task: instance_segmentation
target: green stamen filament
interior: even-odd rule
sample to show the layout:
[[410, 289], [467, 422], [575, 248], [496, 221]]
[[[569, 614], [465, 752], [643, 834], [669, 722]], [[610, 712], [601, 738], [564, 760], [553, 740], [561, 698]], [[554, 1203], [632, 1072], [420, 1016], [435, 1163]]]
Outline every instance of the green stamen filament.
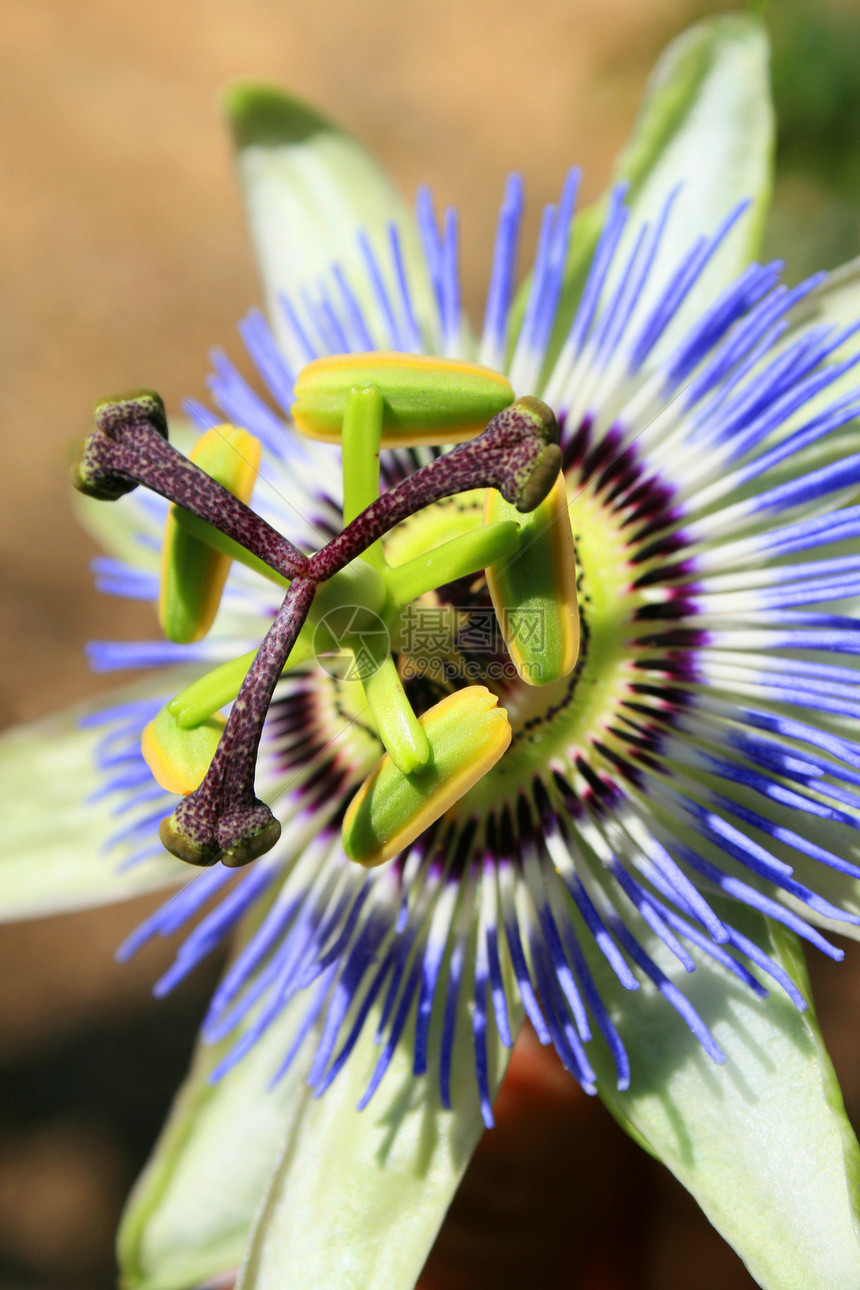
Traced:
[[507, 521], [487, 525], [452, 539], [387, 571], [385, 577], [391, 599], [399, 606], [404, 606], [430, 591], [455, 580], [481, 571], [489, 565], [510, 557], [518, 547], [519, 523]]
[[[379, 496], [379, 456], [383, 425], [383, 405], [382, 394], [376, 385], [370, 384], [363, 388], [353, 388], [347, 397], [342, 430], [343, 518], [345, 527]], [[377, 541], [359, 557], [381, 571], [385, 566], [381, 541]]]
[[430, 756], [429, 741], [405, 694], [392, 656], [389, 652], [376, 669], [363, 679], [364, 692], [380, 739], [395, 765], [405, 774], [409, 775], [426, 765]]
[[[255, 649], [226, 662], [191, 684], [173, 698], [167, 705], [167, 710], [181, 728], [190, 729], [204, 722], [229, 703], [234, 701], [258, 651]], [[301, 630], [285, 666], [285, 670], [307, 661], [315, 656], [315, 645], [320, 646], [314, 628], [307, 624]]]

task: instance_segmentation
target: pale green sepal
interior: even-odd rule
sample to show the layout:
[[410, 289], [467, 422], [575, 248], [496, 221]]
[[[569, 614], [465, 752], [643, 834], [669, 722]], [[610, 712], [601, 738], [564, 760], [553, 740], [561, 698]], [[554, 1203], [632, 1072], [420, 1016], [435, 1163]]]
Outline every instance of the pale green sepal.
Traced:
[[[860, 926], [843, 921], [827, 918], [796, 898], [782, 894], [780, 902], [826, 935], [838, 937], [860, 942]], [[819, 881], [819, 873], [824, 872], [824, 866], [819, 866], [818, 872], [814, 873], [813, 880], [817, 882], [816, 893], [852, 914], [860, 914], [860, 891], [858, 881], [836, 873], [836, 879], [842, 878], [842, 882]], [[798, 874], [802, 872], [804, 867], [798, 865]], [[827, 876], [833, 871], [827, 869]]]
[[129, 1199], [117, 1238], [122, 1290], [186, 1290], [239, 1267], [253, 1221], [285, 1140], [295, 1135], [297, 1118], [305, 1103], [304, 1080], [314, 1053], [309, 1039], [281, 1080], [269, 1087], [288, 1050], [308, 1006], [308, 995], [299, 994], [245, 1057], [217, 1083], [209, 1083], [210, 1074], [236, 1040], [235, 1036], [210, 1047], [199, 1043], [189, 1073], [178, 1094], [152, 1156]]
[[[706, 1021], [727, 1059], [717, 1067], [650, 983], [620, 1001], [615, 989], [614, 1018], [628, 1050], [632, 1071], [630, 1090], [621, 1094], [615, 1088], [608, 1059], [600, 1057], [600, 1094], [620, 1123], [679, 1178], [765, 1290], [855, 1290], [860, 1283], [860, 1238], [858, 1232], [860, 1149], [844, 1111], [841, 1093], [811, 1006], [802, 1014], [775, 984], [768, 999], [760, 1001], [724, 969], [698, 954], [696, 971], [688, 975], [653, 938], [639, 938]], [[809, 1000], [809, 985], [798, 940], [779, 925], [751, 911], [713, 901], [718, 914], [730, 920], [788, 972]]]
[[106, 729], [80, 729], [79, 719], [112, 703], [156, 697], [188, 680], [188, 671], [164, 673], [144, 683], [27, 726], [10, 729], [0, 736], [0, 883], [0, 920], [36, 917], [118, 901], [187, 881], [188, 869], [170, 856], [157, 856], [120, 873], [122, 850], [104, 851], [103, 842], [121, 826], [114, 814], [116, 797], [88, 800], [104, 781], [93, 765], [92, 751]]
[[[227, 89], [223, 103], [236, 145], [238, 171], [267, 296], [271, 325], [290, 362], [298, 370], [307, 359], [286, 323], [279, 295], [296, 293], [302, 286], [314, 289], [321, 278], [328, 280], [333, 264], [340, 264], [364, 312], [377, 344], [385, 348], [387, 334], [358, 244], [357, 234], [364, 229], [379, 256], [389, 263], [387, 223], [393, 220], [399, 230], [418, 322], [431, 335], [429, 320], [435, 315], [431, 290], [414, 221], [381, 167], [355, 138], [310, 107], [272, 86], [240, 83]], [[393, 274], [387, 281], [391, 295], [397, 299]]]
[[860, 313], [860, 256], [833, 270], [813, 292], [793, 308], [789, 316], [793, 324], [806, 325], [813, 323], [851, 324], [856, 322]]
[[[437, 1070], [431, 1061], [430, 1074], [418, 1077], [412, 1073], [414, 1028], [408, 1025], [379, 1089], [365, 1110], [355, 1110], [381, 1053], [373, 1038], [379, 1011], [366, 1020], [357, 1048], [330, 1088], [317, 1100], [309, 1091], [295, 1131], [291, 1134], [257, 1222], [238, 1290], [412, 1290], [483, 1129], [474, 1070], [474, 1051], [469, 1041], [455, 1045], [451, 1112], [440, 1106]], [[506, 1067], [509, 1052], [498, 1043], [492, 1025], [487, 1035], [491, 1090], [495, 1096]]]
[[[749, 12], [714, 15], [684, 32], [666, 48], [651, 77], [632, 135], [616, 164], [614, 181], [627, 180], [633, 217], [615, 260], [620, 273], [636, 227], [657, 215], [672, 190], [683, 184], [674, 203], [669, 232], [637, 306], [636, 317], [644, 318], [678, 265], [679, 257], [700, 234], [713, 232], [722, 219], [741, 201], [751, 198], [752, 206], [708, 265], [659, 346], [665, 354], [698, 316], [751, 260], [760, 242], [770, 198], [775, 132], [769, 85], [769, 44], [762, 22]], [[565, 284], [549, 348], [550, 360], [556, 358], [573, 319], [605, 214], [606, 198], [576, 220]], [[522, 316], [528, 282], [517, 302], [516, 319]]]

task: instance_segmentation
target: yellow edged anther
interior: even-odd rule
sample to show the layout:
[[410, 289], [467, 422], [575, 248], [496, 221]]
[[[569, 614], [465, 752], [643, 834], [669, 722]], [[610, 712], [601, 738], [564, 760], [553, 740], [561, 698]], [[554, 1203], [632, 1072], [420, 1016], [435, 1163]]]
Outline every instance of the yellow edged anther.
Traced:
[[512, 734], [505, 709], [498, 705], [498, 697], [483, 686], [473, 686], [447, 696], [419, 718], [430, 744], [431, 754], [428, 764], [411, 775], [402, 774], [387, 755], [382, 758], [358, 791], [347, 811], [343, 825], [343, 844], [347, 857], [367, 867], [377, 866], [396, 856], [465, 794], [494, 766], [509, 746]]
[[383, 405], [382, 447], [457, 443], [481, 433], [491, 419], [514, 401], [514, 390], [505, 376], [477, 364], [433, 356], [383, 352], [362, 354], [348, 354], [314, 360], [301, 371], [297, 380], [291, 414], [298, 430], [312, 438], [339, 443], [349, 391], [372, 384], [381, 391]]
[[[162, 551], [160, 592], [158, 609], [160, 625], [168, 639], [183, 644], [199, 640], [207, 634], [215, 618], [231, 563], [230, 556], [214, 549], [182, 528], [182, 514], [173, 506], [168, 514]], [[245, 503], [250, 501], [260, 464], [261, 446], [258, 439], [243, 429], [224, 424], [213, 428], [203, 434], [192, 450], [189, 459]]]
[[564, 478], [561, 472], [545, 500], [528, 515], [521, 514], [495, 490], [488, 490], [484, 513], [485, 524], [518, 519], [519, 525], [517, 548], [510, 556], [486, 569], [487, 582], [506, 647], [521, 679], [531, 685], [546, 685], [571, 673], [579, 654], [580, 630], [576, 582], [575, 553]]
[[195, 727], [183, 728], [165, 706], [144, 729], [141, 742], [141, 752], [157, 783], [168, 792], [188, 795], [202, 783], [214, 755], [226, 722], [222, 716], [216, 715], [208, 718]]

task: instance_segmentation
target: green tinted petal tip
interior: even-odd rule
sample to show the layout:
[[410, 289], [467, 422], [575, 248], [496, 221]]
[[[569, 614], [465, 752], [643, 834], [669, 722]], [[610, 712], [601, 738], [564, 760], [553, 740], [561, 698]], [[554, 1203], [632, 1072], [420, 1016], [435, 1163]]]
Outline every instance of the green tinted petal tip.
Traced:
[[235, 81], [227, 84], [221, 95], [221, 107], [230, 128], [235, 146], [241, 148], [254, 145], [267, 146], [299, 141], [319, 132], [339, 129], [335, 125], [310, 105], [274, 86], [263, 82]]

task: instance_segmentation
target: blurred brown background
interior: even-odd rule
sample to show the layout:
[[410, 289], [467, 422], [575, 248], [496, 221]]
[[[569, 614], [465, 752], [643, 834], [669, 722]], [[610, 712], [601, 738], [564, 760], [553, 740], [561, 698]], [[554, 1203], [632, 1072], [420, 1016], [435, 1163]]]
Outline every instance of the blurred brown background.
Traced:
[[[0, 579], [0, 725], [30, 718], [117, 682], [88, 675], [80, 650], [87, 637], [149, 632], [149, 611], [93, 593], [86, 565], [93, 549], [72, 523], [66, 493], [65, 454], [95, 395], [141, 383], [203, 397], [207, 348], [221, 342], [237, 357], [236, 321], [259, 294], [215, 98], [224, 79], [241, 73], [279, 80], [343, 121], [376, 151], [409, 196], [424, 181], [462, 209], [466, 300], [476, 307], [488, 267], [489, 241], [505, 174], [515, 167], [526, 175], [533, 238], [537, 214], [574, 160], [585, 165], [587, 199], [600, 190], [630, 126], [646, 75], [661, 48], [687, 21], [721, 6], [687, 0], [434, 0], [297, 0], [278, 5], [266, 0], [151, 0], [5, 0], [0, 45], [0, 149], [2, 184], [0, 331]], [[168, 953], [151, 950], [128, 967], [113, 965], [112, 950], [150, 905], [138, 902], [122, 908], [2, 929], [0, 943], [0, 1290], [101, 1290], [113, 1284], [112, 1235], [121, 1205], [181, 1075], [215, 967], [157, 1006], [147, 993]], [[786, 123], [772, 242], [788, 251], [795, 276], [812, 263], [832, 264], [860, 251], [858, 180], [860, 169], [860, 11], [855, 3], [781, 0], [773, 6], [778, 101]], [[635, 1255], [629, 1288], [729, 1290], [753, 1284], [674, 1182], [623, 1139], [598, 1106], [568, 1106], [557, 1113], [581, 1135], [582, 1155], [601, 1164], [586, 1186], [574, 1162], [571, 1191], [558, 1197], [558, 1222], [569, 1243], [564, 1284], [582, 1290], [620, 1288], [600, 1262], [599, 1240], [628, 1244]], [[859, 951], [851, 968], [814, 965], [824, 1025], [855, 1119], [860, 1122]]]

